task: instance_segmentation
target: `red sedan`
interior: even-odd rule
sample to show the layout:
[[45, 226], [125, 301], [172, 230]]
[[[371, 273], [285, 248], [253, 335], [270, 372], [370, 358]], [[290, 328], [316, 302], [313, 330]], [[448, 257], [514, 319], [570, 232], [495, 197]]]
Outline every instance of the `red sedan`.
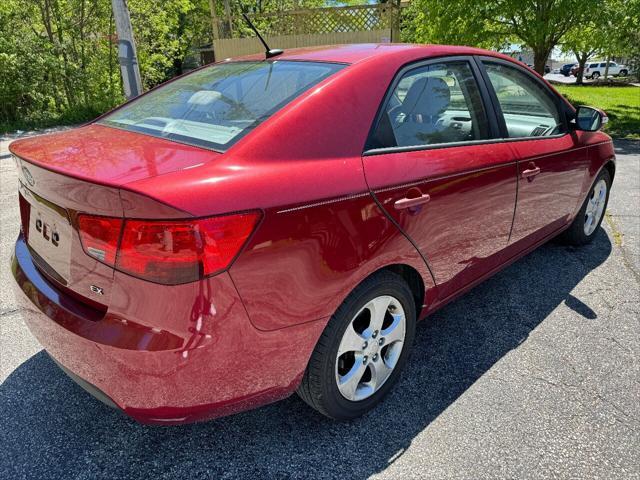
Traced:
[[410, 353], [417, 321], [558, 234], [572, 244], [584, 244], [597, 235], [615, 172], [612, 140], [599, 130], [606, 118], [601, 111], [583, 106], [576, 111], [536, 73], [506, 56], [474, 48], [386, 44], [292, 50], [266, 61], [262, 55], [210, 65], [159, 87], [79, 129], [14, 142], [10, 147], [20, 171], [19, 201], [22, 223], [11, 266], [18, 296], [26, 303], [25, 318], [32, 332], [65, 371], [96, 396], [142, 422], [181, 423], [225, 415], [282, 399], [295, 392], [316, 410], [336, 419], [353, 419], [374, 407], [393, 387]]

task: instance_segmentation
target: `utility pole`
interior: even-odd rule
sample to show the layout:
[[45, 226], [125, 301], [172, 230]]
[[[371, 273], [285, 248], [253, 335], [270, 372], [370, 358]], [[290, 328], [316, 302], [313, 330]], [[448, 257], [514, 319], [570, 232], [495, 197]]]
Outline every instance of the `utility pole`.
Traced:
[[118, 40], [118, 56], [121, 72], [125, 97], [129, 100], [141, 94], [142, 90], [141, 80], [138, 63], [135, 44], [128, 7], [125, 0], [111, 0]]

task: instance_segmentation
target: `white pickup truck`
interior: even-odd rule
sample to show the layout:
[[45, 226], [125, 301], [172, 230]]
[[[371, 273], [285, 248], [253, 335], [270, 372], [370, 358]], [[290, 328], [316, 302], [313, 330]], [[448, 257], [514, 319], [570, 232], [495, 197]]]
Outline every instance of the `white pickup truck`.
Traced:
[[[590, 63], [585, 66], [585, 74], [584, 74], [586, 78], [598, 79], [600, 76], [604, 76], [606, 68], [606, 62], [599, 62], [597, 63]], [[615, 76], [624, 76], [628, 75], [628, 69], [625, 65], [621, 65], [614, 62], [609, 62], [608, 75]]]

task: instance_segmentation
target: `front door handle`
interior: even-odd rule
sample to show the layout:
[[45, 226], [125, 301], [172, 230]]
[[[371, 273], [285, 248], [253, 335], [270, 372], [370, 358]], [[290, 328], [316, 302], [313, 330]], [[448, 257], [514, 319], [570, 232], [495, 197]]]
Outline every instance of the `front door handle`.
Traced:
[[541, 169], [531, 162], [528, 169], [522, 171], [522, 178], [531, 179], [537, 175], [541, 172]]
[[412, 208], [422, 205], [430, 201], [430, 197], [428, 194], [423, 194], [419, 196], [414, 198], [405, 198], [398, 200], [394, 203], [394, 208], [397, 210]]

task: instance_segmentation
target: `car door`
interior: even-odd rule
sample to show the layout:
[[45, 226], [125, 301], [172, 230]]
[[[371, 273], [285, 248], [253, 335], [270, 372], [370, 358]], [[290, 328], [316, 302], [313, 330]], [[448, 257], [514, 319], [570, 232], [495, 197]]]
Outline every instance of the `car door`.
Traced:
[[363, 160], [367, 182], [378, 203], [414, 244], [426, 260], [437, 284], [439, 298], [443, 300], [499, 264], [502, 250], [507, 246], [516, 201], [517, 169], [511, 148], [495, 140], [499, 133], [492, 106], [486, 102], [486, 89], [473, 59], [469, 57], [454, 57], [420, 63], [403, 68], [397, 75], [382, 105], [365, 150]]
[[581, 200], [581, 189], [587, 170], [587, 152], [575, 132], [570, 133], [567, 122], [568, 106], [536, 76], [511, 62], [486, 57], [481, 61], [496, 109], [503, 136], [507, 138], [518, 160], [518, 197], [510, 243], [522, 242], [522, 248], [542, 240], [555, 232], [569, 221]]

